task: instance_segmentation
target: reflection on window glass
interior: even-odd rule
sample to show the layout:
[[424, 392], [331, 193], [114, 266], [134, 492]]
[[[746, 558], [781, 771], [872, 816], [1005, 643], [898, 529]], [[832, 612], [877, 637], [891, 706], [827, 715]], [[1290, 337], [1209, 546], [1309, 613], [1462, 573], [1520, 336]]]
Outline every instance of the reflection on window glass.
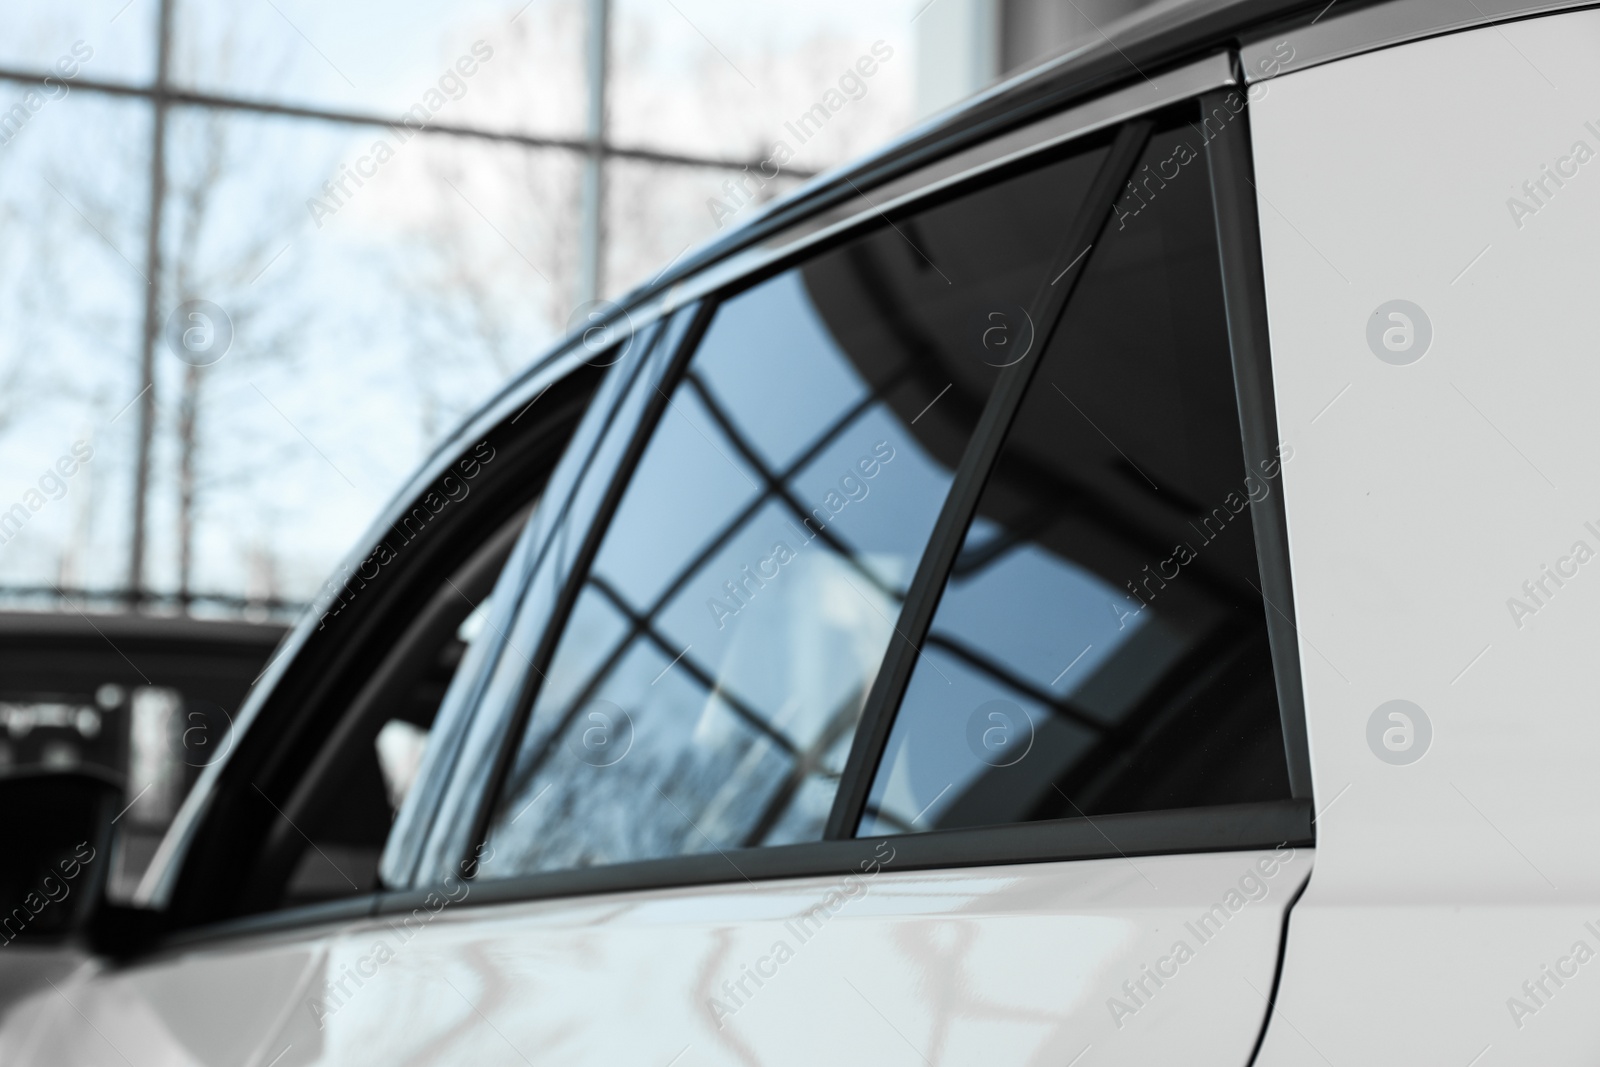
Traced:
[[[1279, 462], [1246, 471], [1224, 319], [1208, 176], [1196, 157], [1143, 202], [1121, 205], [1098, 242], [988, 481], [920, 655], [872, 787], [862, 836], [1270, 799], [1289, 795], [1249, 504], [1276, 490]], [[1139, 166], [1180, 158], [1193, 133], [1187, 125], [1154, 135]]]
[[1039, 285], [1103, 152], [1098, 147], [873, 233], [747, 291], [721, 308], [667, 406], [599, 549], [536, 700], [491, 822], [485, 877], [820, 838], [861, 709], [952, 476], [998, 372], [992, 313], [1017, 320]]

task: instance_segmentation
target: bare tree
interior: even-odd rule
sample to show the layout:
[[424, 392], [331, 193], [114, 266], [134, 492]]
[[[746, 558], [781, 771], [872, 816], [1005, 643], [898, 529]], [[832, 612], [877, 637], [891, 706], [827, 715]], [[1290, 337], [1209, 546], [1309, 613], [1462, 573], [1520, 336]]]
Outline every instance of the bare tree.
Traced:
[[[296, 328], [283, 325], [287, 316], [263, 314], [282, 295], [270, 284], [258, 290], [250, 283], [268, 263], [294, 221], [285, 214], [276, 218], [269, 212], [248, 220], [229, 216], [230, 232], [247, 220], [244, 239], [213, 252], [219, 241], [208, 241], [219, 223], [218, 196], [227, 183], [248, 170], [251, 162], [227, 113], [211, 111], [198, 113], [183, 144], [190, 166], [168, 176], [172, 199], [168, 210], [177, 238], [166, 257], [173, 308], [195, 299], [220, 299], [231, 322], [235, 364], [245, 357], [256, 363], [281, 357], [291, 349]], [[194, 593], [195, 544], [207, 494], [224, 483], [250, 482], [252, 474], [269, 466], [261, 456], [228, 474], [206, 478], [202, 469], [208, 434], [208, 401], [215, 376], [226, 372], [224, 364], [184, 363], [174, 421], [176, 444], [176, 538], [178, 599], [186, 608]]]

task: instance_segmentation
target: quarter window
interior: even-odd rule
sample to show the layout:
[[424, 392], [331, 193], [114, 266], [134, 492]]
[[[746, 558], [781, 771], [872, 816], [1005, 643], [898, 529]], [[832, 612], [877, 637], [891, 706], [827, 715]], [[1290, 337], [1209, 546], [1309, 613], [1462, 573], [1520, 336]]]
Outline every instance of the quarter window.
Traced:
[[858, 833], [864, 836], [1286, 798], [1289, 792], [1250, 507], [1277, 489], [1278, 459], [1246, 469], [1230, 359], [1208, 173], [1198, 133], [1185, 122], [1152, 135], [1125, 194], [1096, 240], [1082, 278], [1036, 370], [977, 506], [920, 653], [873, 782]]

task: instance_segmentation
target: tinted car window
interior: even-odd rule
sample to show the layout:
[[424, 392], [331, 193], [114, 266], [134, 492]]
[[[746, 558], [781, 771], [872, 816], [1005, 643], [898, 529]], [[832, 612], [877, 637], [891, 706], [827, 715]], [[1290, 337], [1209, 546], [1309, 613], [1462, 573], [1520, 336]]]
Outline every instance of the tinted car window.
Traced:
[[721, 306], [671, 396], [601, 544], [538, 693], [492, 816], [480, 878], [817, 839], [826, 821], [857, 720], [958, 463], [1008, 352], [1006, 331], [1025, 329], [1020, 320], [1104, 152], [1095, 148], [894, 222], [750, 289]]
[[859, 833], [869, 835], [1281, 798], [1289, 794], [1249, 504], [1276, 490], [1279, 461], [1246, 470], [1231, 367], [1208, 177], [1192, 128], [1185, 124], [1151, 137], [1125, 198], [1111, 215], [1037, 370], [978, 505], [913, 672], [871, 789]]
[[[495, 743], [527, 682], [533, 654], [540, 646], [563, 587], [579, 565], [582, 545], [635, 435], [641, 411], [646, 409], [696, 309], [692, 305], [609, 348], [594, 347], [605, 339], [587, 335], [582, 342], [605, 377], [574, 432], [497, 583], [482, 633], [471, 645], [443, 702], [416, 783], [397, 816], [379, 868], [385, 885], [399, 888], [416, 880], [425, 884], [460, 875], [459, 865], [473, 833], [473, 810], [493, 777]], [[541, 400], [537, 397], [522, 412], [537, 411]]]
[[491, 607], [489, 595], [530, 509], [523, 508], [422, 601], [383, 663], [377, 664], [307, 774], [299, 814], [269, 835], [268, 846], [252, 875], [246, 899], [251, 908], [296, 906], [377, 889], [379, 856], [424, 757], [438, 710], [471, 642], [483, 634]]

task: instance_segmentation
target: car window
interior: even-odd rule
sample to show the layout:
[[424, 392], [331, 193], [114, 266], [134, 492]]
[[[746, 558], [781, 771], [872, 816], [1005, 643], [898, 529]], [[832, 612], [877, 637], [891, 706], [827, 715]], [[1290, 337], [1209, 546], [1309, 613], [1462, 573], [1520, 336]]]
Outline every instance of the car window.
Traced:
[[951, 481], [1001, 368], [1027, 343], [1026, 312], [1105, 154], [1098, 143], [968, 195], [904, 216], [754, 286], [721, 304], [667, 403], [608, 527], [533, 701], [491, 816], [479, 878], [820, 839], [860, 713]]
[[[490, 593], [532, 506], [524, 506], [475, 548], [463, 563], [413, 602], [408, 624], [366, 674], [323, 745], [309, 763], [299, 784], [281, 806], [284, 818], [270, 831], [251, 872], [242, 910], [250, 912], [310, 904], [370, 892], [379, 887], [378, 862], [396, 815], [414, 784], [439, 708], [471, 642], [480, 635], [492, 602]], [[457, 533], [464, 541], [479, 541], [482, 531]]]
[[583, 562], [586, 537], [616, 485], [616, 476], [636, 441], [641, 414], [650, 407], [690, 324], [699, 317], [699, 305], [689, 305], [598, 353], [591, 362], [605, 369], [605, 379], [554, 469], [539, 508], [535, 509], [501, 578], [482, 639], [475, 643], [442, 707], [432, 743], [419, 771], [418, 782], [402, 807], [381, 862], [380, 873], [386, 887], [400, 887], [455, 877], [474, 830], [477, 807], [496, 776], [496, 752], [533, 670], [533, 657], [545, 643], [565, 587]]
[[1278, 489], [1279, 459], [1246, 469], [1230, 357], [1209, 181], [1193, 127], [1185, 123], [1154, 133], [1095, 246], [1058, 329], [1044, 352], [981, 497], [921, 650], [874, 779], [859, 834], [864, 836], [1286, 798], [1289, 791], [1250, 506]]
[[546, 490], [561, 491], [550, 479], [607, 375], [604, 366], [568, 366], [515, 407], [502, 400], [496, 422], [458, 441], [402, 509], [375, 533], [364, 553], [333, 576], [297, 647], [255, 707], [256, 723], [230, 752], [230, 780], [216, 787], [187, 844], [183, 863], [165, 867], [139, 892], [164, 897], [175, 928], [361, 896], [385, 886], [379, 861], [407, 811], [416, 809], [430, 762], [437, 767], [452, 697], [479, 672], [500, 614], [500, 575], [513, 566]]

